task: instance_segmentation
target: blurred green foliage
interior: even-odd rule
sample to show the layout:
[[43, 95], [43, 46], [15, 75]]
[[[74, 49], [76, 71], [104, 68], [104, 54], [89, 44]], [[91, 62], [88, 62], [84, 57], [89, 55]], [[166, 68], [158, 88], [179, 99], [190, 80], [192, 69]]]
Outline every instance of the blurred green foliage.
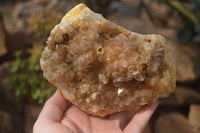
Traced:
[[58, 10], [52, 10], [57, 7], [56, 6], [56, 2], [46, 1], [42, 1], [44, 2], [39, 2], [37, 6], [41, 8], [37, 11], [33, 10], [33, 12], [30, 12], [25, 18], [27, 26], [26, 29], [28, 32], [33, 33], [35, 40], [32, 42], [37, 44], [33, 44], [33, 48], [32, 48], [27, 52], [31, 55], [25, 58], [22, 58], [23, 53], [27, 51], [16, 51], [15, 54], [15, 60], [13, 61], [12, 70], [11, 68], [12, 75], [8, 81], [9, 84], [14, 91], [15, 94], [17, 99], [22, 102], [26, 101], [27, 102], [31, 102], [42, 104], [52, 95], [56, 88], [47, 81], [43, 76], [42, 71], [40, 67], [40, 58], [43, 47], [42, 45], [46, 40], [51, 30], [59, 22], [64, 13]]
[[16, 59], [15, 60], [13, 63], [11, 70], [11, 76], [8, 81], [9, 84], [12, 89], [13, 89], [16, 96], [17, 100], [21, 101], [26, 100], [26, 102], [36, 102], [40, 104], [42, 104], [52, 95], [55, 90], [55, 87], [49, 83], [48, 82], [46, 79], [44, 79], [40, 66], [39, 59], [40, 59], [42, 47], [41, 47], [37, 45], [33, 45], [33, 47], [31, 51], [30, 52], [31, 55], [27, 58], [25, 59], [21, 58], [22, 51], [16, 51], [15, 54]]

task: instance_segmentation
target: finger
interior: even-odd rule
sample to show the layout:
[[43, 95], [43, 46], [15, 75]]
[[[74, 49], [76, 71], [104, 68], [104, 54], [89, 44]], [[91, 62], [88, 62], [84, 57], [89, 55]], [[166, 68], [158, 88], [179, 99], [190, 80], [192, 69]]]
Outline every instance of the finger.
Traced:
[[67, 100], [66, 100], [58, 89], [57, 90], [53, 96], [48, 100], [47, 101], [44, 106], [42, 112], [40, 114], [38, 119], [46, 120], [50, 122], [58, 122], [60, 121], [64, 111], [66, 110], [68, 104]]
[[153, 105], [149, 105], [145, 106], [137, 113], [126, 127], [124, 130], [124, 133], [141, 133], [145, 127], [146, 125], [153, 113], [156, 109], [158, 105], [158, 102], [154, 103]]
[[124, 112], [115, 113], [111, 115], [110, 115], [108, 119], [112, 121], [114, 121], [121, 127], [124, 122], [125, 122], [128, 117], [129, 113], [128, 111], [122, 111]]

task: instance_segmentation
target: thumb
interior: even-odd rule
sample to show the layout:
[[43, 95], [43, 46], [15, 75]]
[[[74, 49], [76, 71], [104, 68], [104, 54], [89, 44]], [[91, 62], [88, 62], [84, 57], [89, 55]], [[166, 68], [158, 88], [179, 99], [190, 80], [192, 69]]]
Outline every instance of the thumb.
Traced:
[[157, 102], [151, 105], [149, 105], [142, 107], [142, 108], [133, 118], [130, 122], [125, 128], [123, 132], [124, 133], [141, 133], [145, 127], [150, 118], [156, 109], [159, 103]]

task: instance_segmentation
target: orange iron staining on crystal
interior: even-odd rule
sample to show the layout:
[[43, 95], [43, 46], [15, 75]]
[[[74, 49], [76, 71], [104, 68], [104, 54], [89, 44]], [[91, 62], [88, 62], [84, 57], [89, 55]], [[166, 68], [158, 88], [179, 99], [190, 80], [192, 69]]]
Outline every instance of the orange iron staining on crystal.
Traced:
[[171, 55], [165, 40], [162, 36], [153, 34], [143, 35], [127, 30], [103, 18], [102, 15], [95, 13], [88, 8], [83, 4], [79, 4], [66, 14], [61, 21], [52, 31], [47, 41], [47, 45], [44, 50], [41, 59], [41, 67], [44, 73], [44, 77], [50, 82], [60, 89], [64, 97], [82, 110], [90, 114], [97, 116], [105, 116], [117, 112], [128, 110], [144, 105], [154, 103], [158, 98], [167, 97], [173, 92], [174, 92], [176, 79], [175, 78], [175, 62]]

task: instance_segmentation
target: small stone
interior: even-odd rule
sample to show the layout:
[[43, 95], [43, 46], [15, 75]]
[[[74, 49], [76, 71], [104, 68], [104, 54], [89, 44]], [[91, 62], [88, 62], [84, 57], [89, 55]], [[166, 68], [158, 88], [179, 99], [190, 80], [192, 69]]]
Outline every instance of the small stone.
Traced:
[[173, 113], [175, 112], [171, 113], [170, 113], [162, 115], [156, 120], [155, 127], [155, 133], [194, 133], [193, 129], [189, 123], [189, 122], [185, 116], [181, 114], [177, 113]]
[[198, 104], [193, 104], [190, 106], [189, 115], [189, 122], [193, 127], [196, 132], [200, 132], [200, 105]]
[[191, 88], [181, 87], [177, 87], [174, 93], [167, 98], [160, 99], [160, 105], [163, 106], [189, 106], [191, 104], [196, 103], [200, 103], [200, 93], [196, 91]]

